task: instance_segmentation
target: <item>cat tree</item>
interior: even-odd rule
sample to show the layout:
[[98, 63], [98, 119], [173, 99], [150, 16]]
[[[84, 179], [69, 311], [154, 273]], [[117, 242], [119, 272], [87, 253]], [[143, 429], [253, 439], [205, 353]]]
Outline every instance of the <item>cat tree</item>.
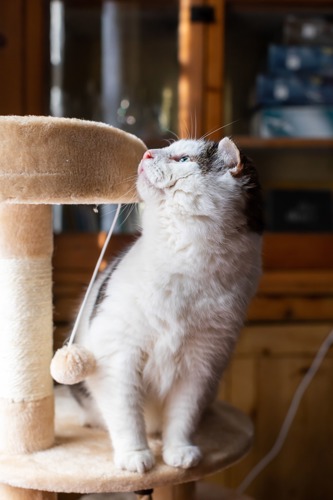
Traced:
[[[98, 204], [136, 201], [135, 178], [138, 163], [146, 148], [139, 138], [104, 124], [64, 118], [0, 116], [0, 378], [0, 498], [5, 500], [55, 500], [58, 492], [72, 492], [87, 493], [146, 490], [155, 487], [154, 500], [160, 498], [171, 499], [173, 485], [194, 481], [229, 465], [243, 456], [251, 444], [252, 428], [248, 419], [236, 409], [221, 403], [216, 405], [202, 423], [196, 437], [204, 452], [204, 459], [199, 466], [186, 471], [165, 466], [160, 457], [160, 442], [151, 438], [150, 443], [158, 457], [156, 467], [148, 473], [141, 475], [115, 470], [112, 460], [112, 451], [107, 434], [101, 431], [81, 427], [74, 417], [60, 414], [54, 424], [54, 398], [49, 366], [52, 356], [52, 276], [51, 261], [53, 244], [51, 204]], [[183, 497], [190, 500], [191, 494], [188, 487]]]

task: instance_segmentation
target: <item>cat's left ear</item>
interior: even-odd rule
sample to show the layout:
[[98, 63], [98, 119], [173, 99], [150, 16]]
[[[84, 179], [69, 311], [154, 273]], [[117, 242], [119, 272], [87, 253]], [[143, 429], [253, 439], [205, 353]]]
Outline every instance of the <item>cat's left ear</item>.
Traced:
[[240, 174], [243, 168], [243, 166], [241, 162], [240, 153], [238, 149], [232, 140], [226, 137], [219, 142], [218, 147], [219, 155], [221, 156], [225, 166], [230, 169], [230, 173], [234, 176], [236, 176]]

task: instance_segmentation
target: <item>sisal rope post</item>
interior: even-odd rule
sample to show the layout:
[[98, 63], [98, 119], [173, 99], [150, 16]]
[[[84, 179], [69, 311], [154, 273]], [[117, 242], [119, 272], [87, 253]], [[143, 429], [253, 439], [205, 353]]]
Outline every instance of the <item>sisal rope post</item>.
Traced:
[[[51, 261], [53, 246], [52, 219], [52, 210], [50, 206], [42, 205], [12, 205], [4, 203], [0, 205], [0, 380], [0, 451], [9, 454], [29, 453], [50, 447], [54, 440], [54, 412], [53, 385], [49, 370], [52, 353], [52, 273]], [[39, 497], [40, 493], [6, 486], [0, 486], [0, 497], [10, 500], [48, 498], [56, 499], [56, 495]]]

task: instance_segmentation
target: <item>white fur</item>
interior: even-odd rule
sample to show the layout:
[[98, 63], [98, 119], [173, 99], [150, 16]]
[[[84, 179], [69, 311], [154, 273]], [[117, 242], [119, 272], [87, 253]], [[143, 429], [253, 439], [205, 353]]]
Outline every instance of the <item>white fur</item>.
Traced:
[[[147, 444], [144, 415], [156, 431], [156, 420], [151, 422], [153, 414], [162, 416], [163, 456], [166, 463], [178, 467], [192, 467], [199, 462], [202, 453], [190, 440], [203, 411], [214, 398], [220, 378], [232, 351], [244, 319], [249, 301], [256, 289], [261, 270], [261, 236], [245, 229], [246, 223], [242, 210], [244, 203], [240, 181], [227, 170], [213, 176], [203, 174], [194, 159], [203, 146], [203, 141], [181, 140], [164, 149], [152, 151], [153, 158], [144, 158], [139, 166], [138, 189], [145, 204], [142, 235], [116, 268], [108, 284], [107, 296], [101, 304], [98, 312], [89, 325], [90, 310], [86, 312], [78, 340], [94, 353], [97, 360], [97, 373], [87, 380], [87, 385], [95, 399], [113, 443], [116, 465], [127, 470], [143, 472], [153, 466], [154, 458]], [[230, 169], [239, 163], [239, 151], [229, 139], [222, 139], [218, 149]], [[190, 157], [187, 161], [179, 161], [184, 154]]]

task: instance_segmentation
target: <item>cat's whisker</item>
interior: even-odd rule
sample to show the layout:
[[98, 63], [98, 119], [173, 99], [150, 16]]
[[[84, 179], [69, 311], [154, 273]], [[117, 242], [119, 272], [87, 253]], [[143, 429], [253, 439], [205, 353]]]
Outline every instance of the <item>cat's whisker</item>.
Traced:
[[[114, 207], [116, 208], [110, 208], [110, 210], [106, 211], [105, 210], [103, 215], [105, 215], [106, 216], [111, 214], [115, 214], [117, 209], [117, 206]], [[120, 215], [124, 215], [124, 214], [128, 208], [129, 204], [122, 204], [120, 212]]]
[[134, 232], [139, 233], [143, 232], [142, 231], [142, 224], [140, 224], [137, 222], [136, 221], [133, 225], [133, 228]]
[[166, 131], [174, 136], [174, 139], [169, 139], [172, 140], [174, 142], [180, 139], [178, 135], [173, 131], [169, 129], [166, 129]]
[[240, 119], [237, 119], [233, 121], [226, 124], [206, 133], [202, 136], [201, 136], [199, 140], [203, 140], [210, 136], [211, 135], [225, 128], [230, 126], [231, 125], [240, 121]]
[[136, 187], [130, 187], [124, 194], [123, 196], [126, 197], [135, 198], [133, 199], [137, 198], [137, 192]]
[[[123, 193], [122, 196], [122, 197], [126, 198], [127, 196], [131, 196], [132, 198], [131, 194], [133, 194], [133, 197], [135, 197], [136, 191], [134, 188], [130, 188], [130, 189]], [[103, 215], [107, 216], [108, 215], [115, 213], [117, 208], [116, 209], [117, 205], [113, 204], [109, 204], [112, 205], [114, 205], [114, 208], [112, 207], [111, 206], [109, 210], [104, 210]], [[130, 203], [122, 203], [121, 211], [125, 210], [128, 204]], [[131, 204], [134, 203], [136, 202], [131, 202]]]
[[[121, 225], [124, 225], [128, 219], [132, 214], [135, 209], [135, 205], [131, 205], [128, 211], [128, 213], [124, 220], [122, 222], [121, 220]], [[128, 209], [128, 206], [125, 207]], [[123, 214], [125, 211], [124, 209]]]
[[115, 186], [117, 186], [137, 179], [137, 174], [133, 174], [133, 175], [128, 177], [124, 179], [118, 183], [112, 184]]
[[191, 114], [191, 126], [190, 135], [190, 139], [193, 140], [195, 139], [195, 126], [196, 114], [196, 110], [194, 110], [194, 114], [195, 115]]
[[117, 211], [117, 205], [114, 205], [114, 207], [109, 207], [109, 209], [107, 209], [105, 208], [109, 206], [107, 205], [103, 205], [104, 208], [103, 209], [101, 212], [102, 218], [104, 218], [110, 215], [116, 216], [115, 215]]
[[190, 121], [189, 125], [190, 129], [188, 131], [188, 135], [189, 139], [192, 139], [193, 122], [193, 115], [191, 111], [190, 117]]
[[[130, 186], [122, 195], [124, 198], [129, 195], [133, 194], [135, 198], [136, 190], [136, 183], [135, 181], [135, 185]], [[134, 179], [136, 182], [137, 176], [138, 175], [133, 175], [133, 177], [129, 177], [118, 184], [119, 185], [123, 184], [127, 182], [132, 182]]]
[[114, 215], [116, 213], [117, 209], [117, 205], [113, 204], [112, 205], [112, 206], [107, 205], [103, 205], [103, 207], [109, 207], [109, 209], [104, 208], [103, 212], [103, 216], [106, 216], [111, 214]]
[[183, 129], [186, 136], [186, 138], [190, 138], [190, 135], [187, 122], [184, 120], [183, 120], [181, 128]]

